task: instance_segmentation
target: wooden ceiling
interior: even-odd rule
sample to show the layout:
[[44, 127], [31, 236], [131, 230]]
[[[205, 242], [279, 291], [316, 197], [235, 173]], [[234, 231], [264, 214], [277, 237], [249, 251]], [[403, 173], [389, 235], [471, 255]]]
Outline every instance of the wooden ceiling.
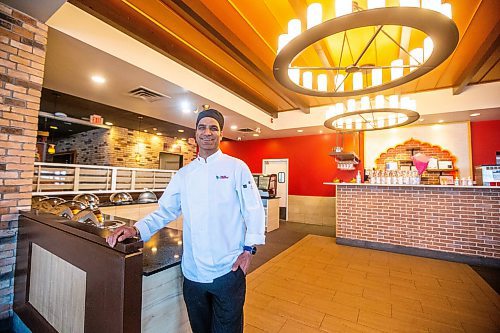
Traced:
[[[208, 78], [271, 114], [292, 109], [300, 109], [306, 112], [312, 107], [336, 103], [340, 99], [311, 97], [292, 92], [282, 86], [273, 78], [272, 67], [275, 57], [278, 36], [287, 31], [287, 22], [293, 18], [300, 18], [304, 26], [307, 6], [313, 2], [322, 2], [325, 19], [333, 17], [333, 1], [321, 0], [260, 0], [256, 1], [240, 0], [148, 0], [69, 0], [74, 4]], [[400, 93], [410, 93], [452, 87], [457, 94], [471, 84], [500, 80], [499, 47], [500, 26], [499, 22], [500, 0], [449, 0], [453, 7], [453, 16], [460, 33], [460, 41], [454, 53], [441, 65], [423, 77], [391, 90]], [[339, 36], [332, 36], [317, 43], [304, 51], [297, 62], [301, 65], [337, 64], [340, 58], [336, 46]], [[352, 54], [363, 48], [363, 38], [368, 39], [371, 35], [367, 30], [354, 32], [351, 38]], [[379, 63], [398, 57], [399, 47], [392, 48], [366, 57], [363, 63], [371, 63], [370, 57], [387, 57], [387, 59], [377, 59]], [[390, 34], [401, 41], [404, 37], [401, 28], [387, 28], [393, 30]], [[356, 2], [361, 8], [366, 7], [366, 0], [360, 0]], [[387, 0], [388, 4], [400, 2], [395, 0]], [[406, 43], [411, 48], [411, 41]]]

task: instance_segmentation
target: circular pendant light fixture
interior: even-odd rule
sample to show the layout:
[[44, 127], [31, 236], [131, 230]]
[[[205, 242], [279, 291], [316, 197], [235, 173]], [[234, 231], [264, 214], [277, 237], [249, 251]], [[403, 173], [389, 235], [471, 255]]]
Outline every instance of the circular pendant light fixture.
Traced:
[[[288, 33], [280, 36], [278, 40], [278, 53], [273, 65], [273, 72], [276, 80], [289, 89], [302, 94], [323, 97], [345, 97], [373, 93], [402, 85], [422, 76], [438, 66], [450, 56], [455, 49], [459, 39], [458, 28], [451, 18], [451, 5], [441, 4], [441, 0], [422, 0], [422, 9], [418, 0], [400, 0], [400, 7], [385, 7], [385, 0], [368, 0], [368, 9], [363, 10], [348, 0], [336, 0], [336, 17], [322, 22], [322, 7], [316, 3], [310, 5], [308, 9], [308, 20], [305, 31], [301, 31], [301, 20], [294, 19], [289, 22]], [[341, 34], [344, 38], [335, 38], [339, 43], [333, 47], [333, 53], [340, 51], [340, 62], [335, 66], [292, 66], [291, 64], [309, 47], [326, 38]], [[376, 49], [376, 42], [381, 38], [397, 46], [405, 59], [396, 59], [392, 61], [367, 64], [363, 62], [367, 53], [384, 52]], [[385, 30], [391, 30], [393, 26], [409, 29], [416, 34], [425, 34], [425, 38], [420, 39], [421, 44], [410, 51]], [[349, 39], [349, 32], [372, 26], [373, 32], [357, 55], [352, 52]], [[343, 58], [344, 51], [349, 49], [351, 59]], [[374, 57], [374, 60], [381, 59], [382, 54]], [[327, 78], [333, 75], [333, 81]], [[352, 12], [353, 7], [359, 11]]]

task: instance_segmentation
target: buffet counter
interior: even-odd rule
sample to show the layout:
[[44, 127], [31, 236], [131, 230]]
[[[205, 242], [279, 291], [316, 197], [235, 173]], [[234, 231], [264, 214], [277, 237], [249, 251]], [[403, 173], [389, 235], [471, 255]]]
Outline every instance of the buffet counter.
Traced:
[[[111, 249], [104, 240], [111, 230], [83, 223], [75, 222], [49, 214], [34, 211], [20, 215], [15, 280], [14, 311], [33, 332], [189, 332], [189, 324], [182, 296], [182, 276], [179, 264], [182, 256], [182, 231], [164, 227], [145, 244], [137, 239], [129, 239]], [[136, 221], [105, 215], [105, 221], [115, 220], [130, 225]]]
[[370, 248], [477, 264], [500, 266], [500, 187], [476, 186], [418, 185], [391, 185], [340, 183], [323, 183], [327, 185], [335, 185], [337, 196], [337, 223], [336, 227], [337, 243]]

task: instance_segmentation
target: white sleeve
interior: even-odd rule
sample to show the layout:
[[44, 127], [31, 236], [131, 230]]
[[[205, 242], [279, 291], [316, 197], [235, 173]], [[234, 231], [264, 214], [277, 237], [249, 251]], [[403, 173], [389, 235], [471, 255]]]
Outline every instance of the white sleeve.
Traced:
[[159, 204], [159, 208], [134, 224], [140, 232], [141, 238], [146, 243], [156, 232], [164, 227], [169, 223], [173, 221], [179, 217], [181, 213], [181, 206], [180, 193], [181, 181], [179, 173], [176, 173], [172, 178], [166, 189], [158, 202]]
[[253, 177], [247, 165], [242, 162], [238, 174], [236, 187], [240, 203], [241, 212], [246, 226], [246, 230], [244, 244], [248, 246], [265, 243], [265, 214], [261, 198]]

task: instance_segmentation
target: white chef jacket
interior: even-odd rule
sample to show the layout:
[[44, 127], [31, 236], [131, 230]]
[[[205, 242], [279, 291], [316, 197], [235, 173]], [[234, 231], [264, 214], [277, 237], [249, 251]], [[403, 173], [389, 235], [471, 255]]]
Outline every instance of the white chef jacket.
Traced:
[[265, 244], [265, 215], [260, 195], [249, 168], [242, 160], [224, 154], [219, 150], [205, 159], [198, 156], [194, 161], [179, 170], [174, 176], [159, 201], [159, 209], [140, 220], [135, 224], [145, 242], [149, 240], [153, 234], [183, 213], [183, 243], [182, 272], [187, 279], [198, 282], [208, 283], [230, 271], [234, 262], [242, 252], [243, 245]]

